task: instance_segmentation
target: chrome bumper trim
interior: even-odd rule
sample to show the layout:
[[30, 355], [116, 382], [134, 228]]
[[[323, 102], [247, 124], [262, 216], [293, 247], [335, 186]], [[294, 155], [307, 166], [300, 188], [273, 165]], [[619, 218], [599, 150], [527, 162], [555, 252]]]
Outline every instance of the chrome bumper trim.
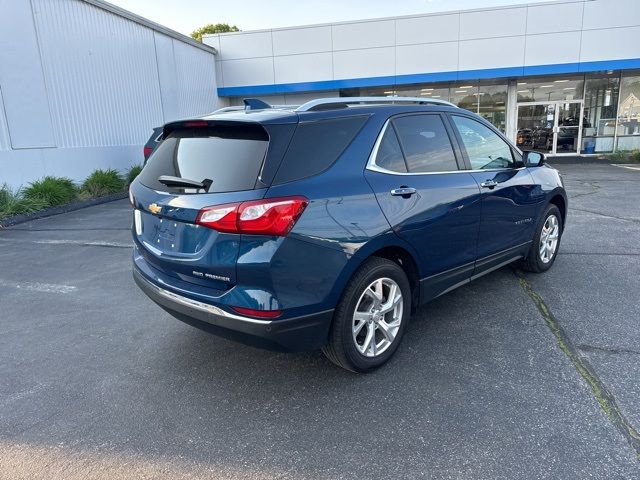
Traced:
[[202, 312], [239, 321], [256, 324], [265, 325], [270, 325], [274, 321], [256, 319], [233, 314], [217, 307], [206, 303], [201, 302], [185, 297], [164, 289], [151, 282], [140, 273], [134, 269], [134, 274], [147, 286], [161, 296], [176, 303], [195, 309]]

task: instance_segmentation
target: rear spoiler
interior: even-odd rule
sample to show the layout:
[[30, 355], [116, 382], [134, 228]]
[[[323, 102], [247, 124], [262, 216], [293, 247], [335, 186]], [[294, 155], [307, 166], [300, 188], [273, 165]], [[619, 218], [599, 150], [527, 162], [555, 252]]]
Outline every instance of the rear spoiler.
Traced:
[[[210, 119], [206, 120], [201, 118], [199, 119], [189, 119], [172, 122], [165, 124], [163, 128], [162, 139], [166, 138], [173, 132], [177, 130], [206, 128], [217, 127], [232, 127], [243, 128], [245, 133], [240, 137], [244, 138], [248, 134], [251, 138], [268, 140], [269, 136], [264, 127], [259, 122], [249, 121], [228, 120], [218, 119]], [[232, 134], [230, 138], [237, 138], [236, 134]], [[230, 133], [227, 128], [227, 133]]]

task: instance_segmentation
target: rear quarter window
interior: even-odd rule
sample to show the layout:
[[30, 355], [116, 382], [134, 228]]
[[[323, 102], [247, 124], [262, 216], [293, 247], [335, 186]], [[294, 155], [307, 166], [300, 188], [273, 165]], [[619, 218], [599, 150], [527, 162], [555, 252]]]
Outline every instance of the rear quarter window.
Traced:
[[[139, 177], [140, 183], [155, 190], [179, 193], [208, 193], [247, 190], [255, 188], [269, 143], [267, 134], [260, 125], [250, 125], [236, 126], [225, 125], [202, 128], [184, 129], [171, 132], [168, 137], [161, 142], [152, 154]], [[209, 179], [213, 182], [207, 191], [172, 187], [168, 187], [158, 181], [161, 175], [166, 175], [198, 181]]]
[[368, 119], [368, 116], [359, 116], [300, 123], [296, 129], [290, 145], [276, 174], [273, 184], [281, 184], [313, 176], [322, 172], [329, 168], [339, 157], [355, 137]]

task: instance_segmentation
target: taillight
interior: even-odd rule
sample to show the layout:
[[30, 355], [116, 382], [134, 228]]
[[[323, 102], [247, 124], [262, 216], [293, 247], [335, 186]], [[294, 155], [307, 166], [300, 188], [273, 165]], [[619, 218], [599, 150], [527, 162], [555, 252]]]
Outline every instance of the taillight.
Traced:
[[143, 149], [144, 158], [146, 159], [147, 158], [150, 156], [153, 150], [153, 148], [151, 147], [145, 146]]
[[196, 223], [222, 232], [282, 236], [286, 236], [308, 204], [308, 200], [303, 196], [274, 198], [208, 207], [201, 210], [197, 216]]
[[186, 121], [188, 122], [184, 122], [183, 126], [186, 127], [204, 127], [208, 126], [208, 122], [206, 121]]

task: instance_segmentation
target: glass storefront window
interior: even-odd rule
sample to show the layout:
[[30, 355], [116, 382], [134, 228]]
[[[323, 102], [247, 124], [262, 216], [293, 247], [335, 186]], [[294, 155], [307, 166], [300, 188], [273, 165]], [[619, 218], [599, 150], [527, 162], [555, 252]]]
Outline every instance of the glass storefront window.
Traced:
[[617, 134], [618, 138], [617, 145], [617, 150], [631, 150], [640, 148], [640, 76], [627, 76], [623, 75], [620, 88], [620, 97], [618, 115], [618, 121]]
[[449, 88], [447, 85], [429, 84], [419, 84], [421, 85], [397, 86], [397, 95], [404, 96], [420, 97], [431, 98], [448, 101], [449, 99]]
[[517, 81], [517, 98], [518, 102], [541, 102], [559, 100], [574, 100], [583, 98], [584, 76], [578, 77], [567, 77], [561, 78], [555, 77], [523, 79]]
[[461, 108], [477, 113], [478, 109], [478, 85], [471, 83], [464, 83], [460, 84], [455, 84], [450, 86], [449, 95], [449, 101]]
[[504, 133], [506, 128], [506, 124], [507, 84], [503, 85], [480, 85], [478, 94], [479, 102], [479, 109], [478, 113], [497, 128]]
[[606, 75], [587, 76], [585, 90], [582, 141], [582, 153], [590, 153], [609, 152], [613, 150], [619, 89], [619, 74], [604, 74]]

